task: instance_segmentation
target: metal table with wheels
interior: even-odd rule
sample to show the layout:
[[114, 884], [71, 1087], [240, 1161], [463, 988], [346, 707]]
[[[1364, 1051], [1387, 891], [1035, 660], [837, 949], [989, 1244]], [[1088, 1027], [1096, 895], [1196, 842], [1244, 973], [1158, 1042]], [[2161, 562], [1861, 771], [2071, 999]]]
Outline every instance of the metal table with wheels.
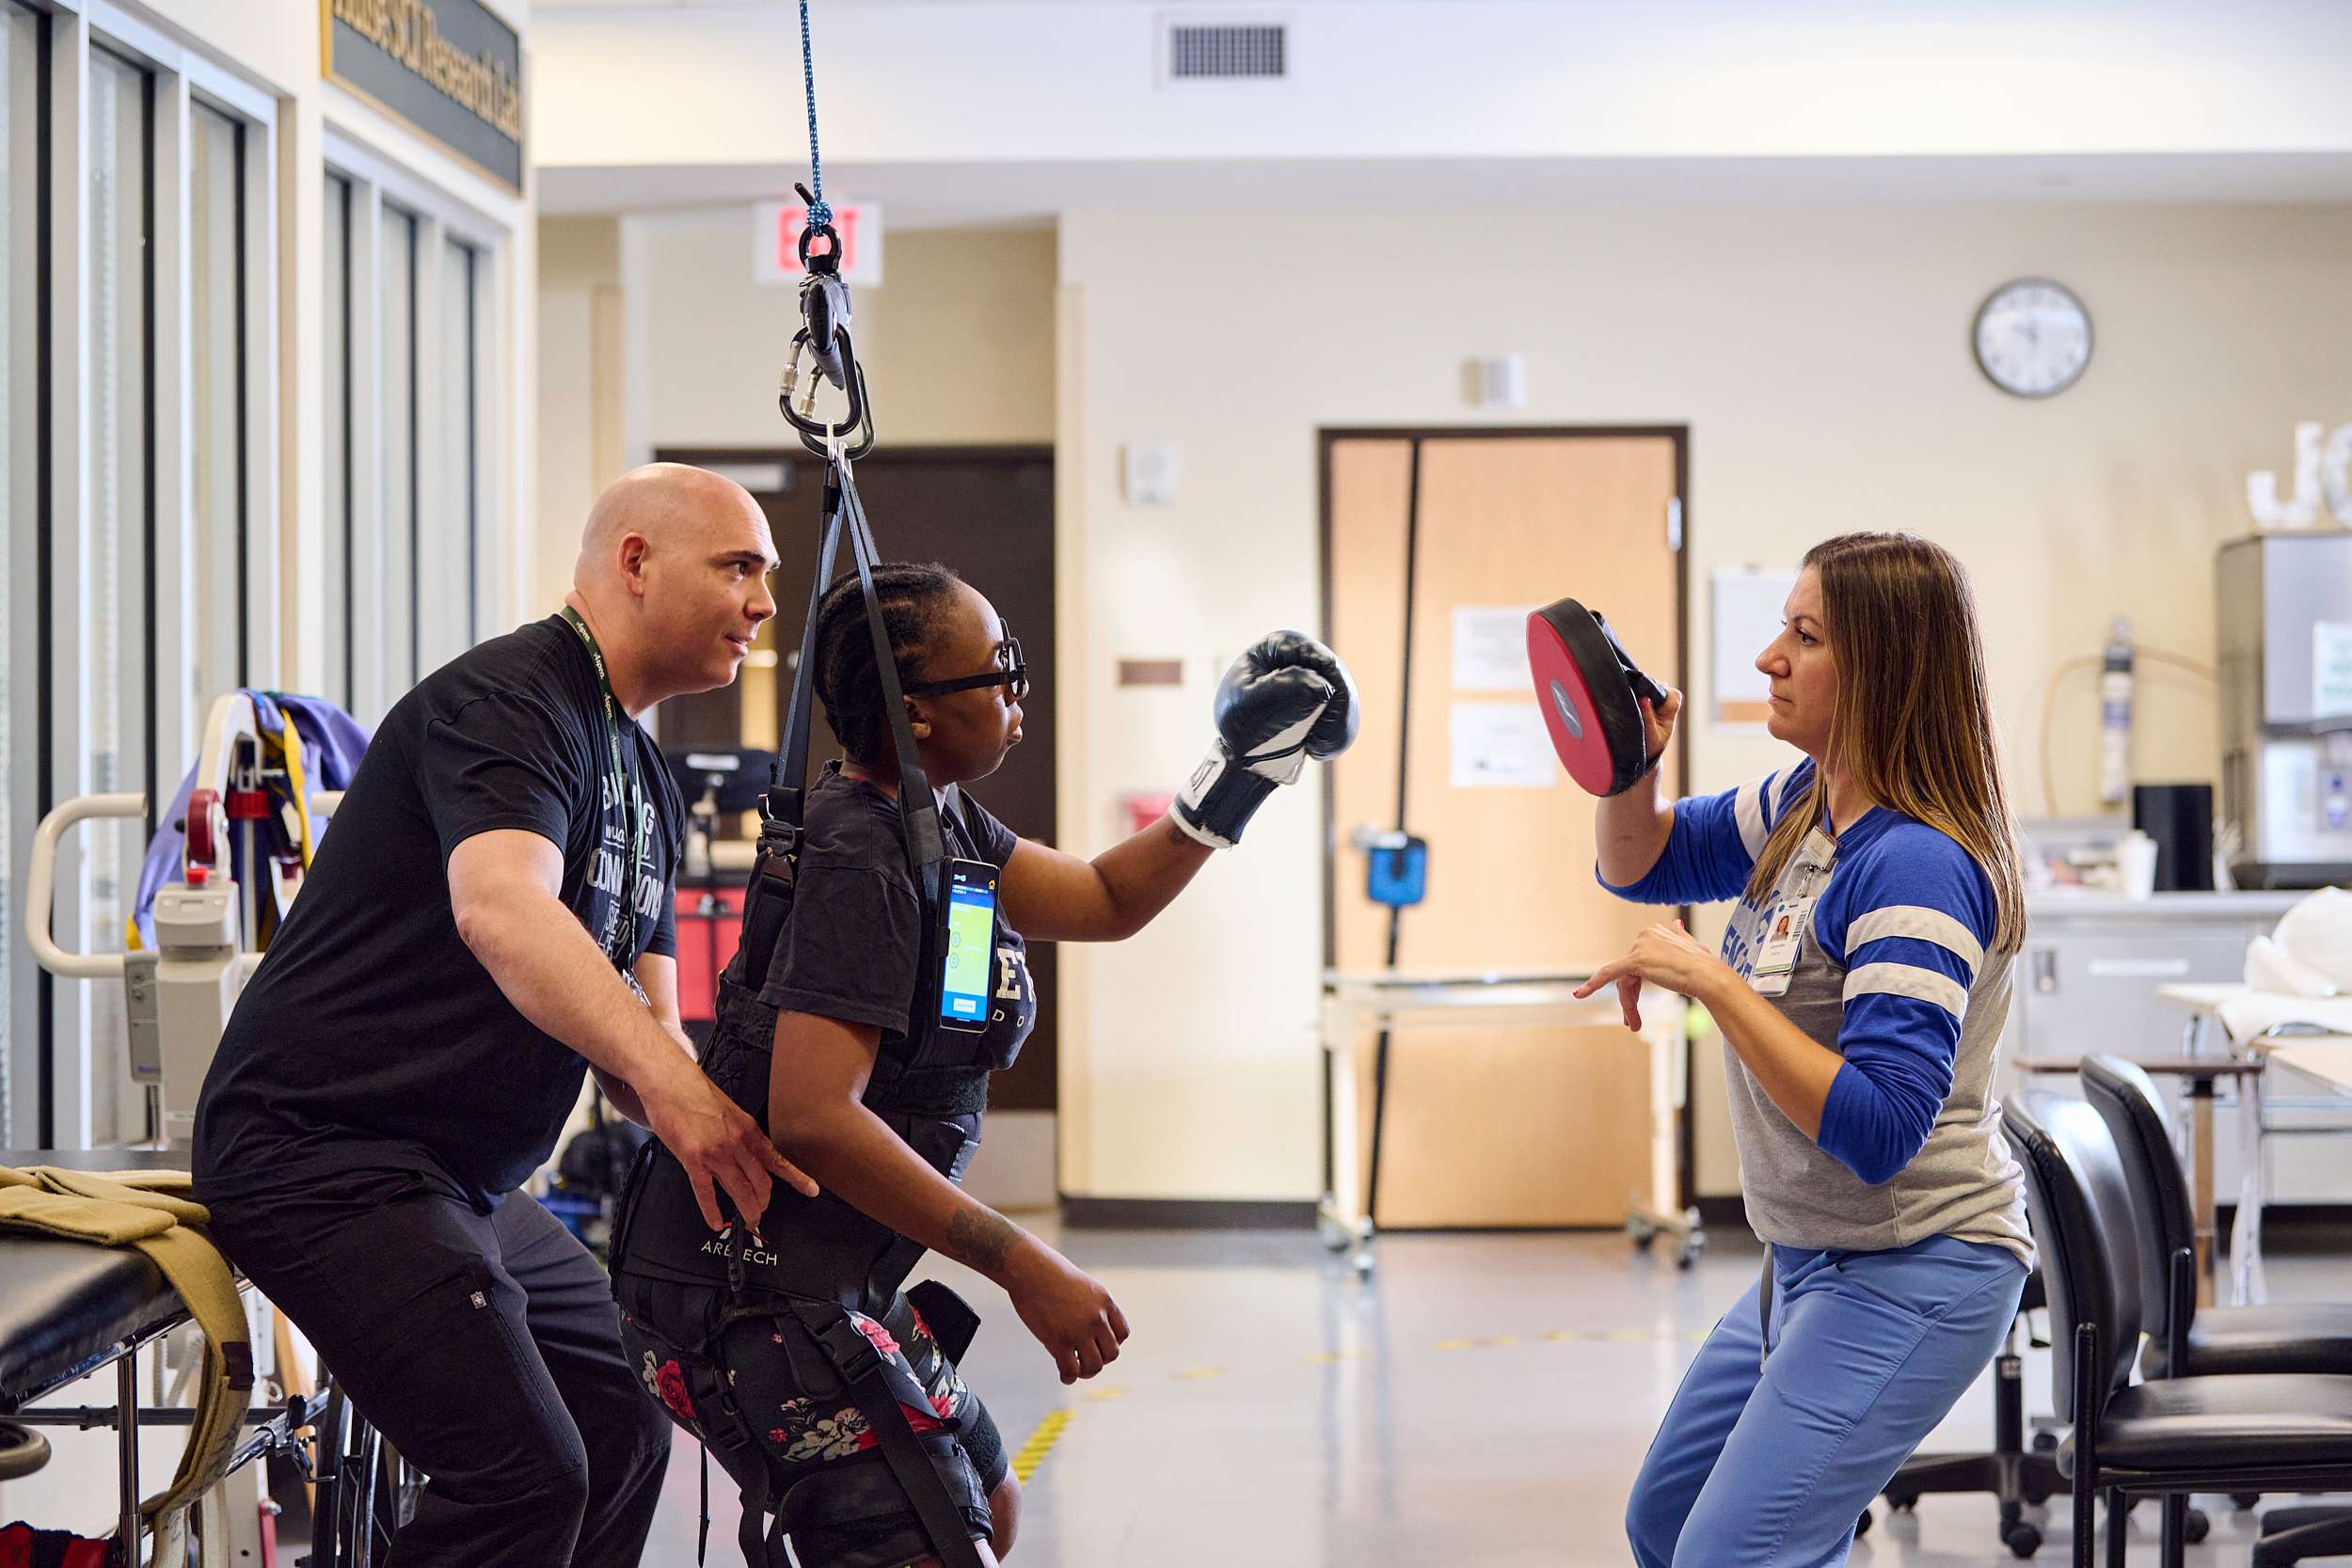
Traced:
[[[1326, 1185], [1318, 1220], [1327, 1248], [1347, 1252], [1359, 1277], [1372, 1274], [1378, 1216], [1373, 1177], [1379, 1161], [1385, 1117], [1376, 1078], [1369, 1170], [1358, 1152], [1362, 1125], [1356, 1074], [1368, 1035], [1376, 1052], [1391, 1033], [1505, 1022], [1580, 1027], [1617, 1025], [1621, 1013], [1613, 989], [1581, 1001], [1572, 994], [1590, 973], [1349, 974], [1331, 970], [1324, 977], [1320, 1032], [1327, 1086]], [[1650, 1140], [1645, 1187], [1629, 1194], [1625, 1225], [1636, 1246], [1646, 1250], [1661, 1235], [1674, 1237], [1678, 1265], [1689, 1268], [1705, 1245], [1696, 1210], [1681, 1205], [1681, 1114], [1689, 1094], [1688, 1002], [1653, 987], [1645, 990], [1639, 1037], [1648, 1048]]]

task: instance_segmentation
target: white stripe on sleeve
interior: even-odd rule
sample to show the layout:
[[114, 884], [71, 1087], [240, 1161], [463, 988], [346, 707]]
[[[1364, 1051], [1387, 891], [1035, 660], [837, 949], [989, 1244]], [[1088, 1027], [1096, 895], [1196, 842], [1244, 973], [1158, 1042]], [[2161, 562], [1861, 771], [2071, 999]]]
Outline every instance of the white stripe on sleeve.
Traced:
[[1759, 858], [1768, 837], [1764, 815], [1763, 793], [1769, 779], [1745, 783], [1736, 792], [1734, 803], [1735, 818], [1743, 847], [1752, 862]]
[[1924, 1000], [1942, 1006], [1957, 1019], [1964, 1019], [1969, 991], [1956, 981], [1927, 968], [1899, 963], [1875, 963], [1863, 966], [1849, 973], [1843, 990], [1843, 1000], [1850, 1004], [1862, 994], [1890, 994]]
[[1889, 905], [1851, 919], [1846, 932], [1846, 951], [1851, 954], [1872, 942], [1892, 938], [1906, 938], [1928, 942], [1947, 949], [1964, 961], [1973, 975], [1984, 961], [1981, 944], [1962, 922], [1942, 911], [1916, 905]]

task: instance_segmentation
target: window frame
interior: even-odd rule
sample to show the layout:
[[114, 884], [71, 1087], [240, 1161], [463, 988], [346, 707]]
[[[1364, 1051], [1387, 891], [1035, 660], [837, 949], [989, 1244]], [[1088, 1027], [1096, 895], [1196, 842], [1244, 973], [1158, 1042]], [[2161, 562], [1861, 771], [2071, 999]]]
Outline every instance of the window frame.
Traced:
[[[152, 200], [147, 227], [146, 487], [148, 649], [147, 778], [119, 783], [147, 790], [150, 827], [199, 743], [214, 693], [159, 689], [154, 672], [193, 668], [201, 615], [192, 588], [199, 538], [194, 467], [193, 116], [200, 103], [238, 122], [238, 316], [232, 334], [241, 385], [231, 446], [240, 471], [235, 613], [244, 621], [239, 678], [250, 686], [280, 683], [287, 647], [280, 566], [281, 465], [278, 101], [230, 68], [109, 0], [34, 0], [46, 32], [43, 177], [41, 405], [42, 518], [35, 527], [38, 661], [34, 805], [20, 838], [57, 801], [91, 792], [92, 691], [87, 663], [58, 642], [81, 635], [91, 580], [93, 395], [97, 383], [89, 312], [90, 58], [101, 50], [143, 71], [147, 86], [147, 166]], [[10, 951], [11, 975], [35, 978], [33, 1103], [11, 1092], [7, 1135], [43, 1147], [95, 1147], [145, 1136], [153, 1114], [125, 1077], [110, 1082], [117, 1045], [93, 1039], [89, 987], [61, 985]], [[70, 837], [57, 857], [56, 929], [81, 931], [94, 912], [88, 855]], [[13, 1092], [28, 1076], [12, 1053], [8, 1070]]]
[[[7, 1013], [0, 1021], [0, 1072], [7, 1082], [0, 1101], [0, 1130], [15, 1147], [51, 1147], [53, 1057], [41, 1043], [47, 1037], [47, 976], [36, 965], [22, 932], [22, 884], [33, 828], [51, 804], [52, 747], [47, 726], [53, 658], [49, 585], [54, 531], [42, 523], [54, 513], [58, 447], [54, 414], [56, 223], [54, 195], [57, 165], [56, 16], [48, 7], [14, 0], [0, 1], [32, 19], [31, 218], [32, 303], [29, 341], [9, 344], [11, 468], [7, 546], [11, 562], [32, 561], [31, 573], [10, 573], [7, 595], [8, 743], [0, 786], [8, 792], [10, 870], [6, 962], [8, 978]], [[17, 468], [29, 467], [29, 496], [21, 484]], [[19, 348], [31, 361], [23, 375], [18, 372]], [[16, 322], [0, 323], [0, 333], [12, 332]], [[24, 409], [16, 407], [19, 391], [26, 393]]]
[[[337, 604], [351, 652], [339, 695], [363, 722], [372, 722], [403, 693], [384, 681], [385, 657], [398, 638], [414, 650], [413, 678], [420, 678], [495, 627], [508, 566], [494, 546], [507, 523], [499, 508], [506, 473], [499, 456], [514, 400], [496, 330], [510, 309], [505, 278], [513, 250], [510, 227], [379, 151], [330, 119], [325, 133], [321, 182], [342, 180], [351, 193], [351, 220], [345, 256], [352, 317], [345, 367], [350, 398], [326, 417], [350, 419], [344, 456], [350, 504], [342, 508], [330, 475], [328, 528], [340, 529], [342, 580], [323, 585]], [[385, 509], [386, 410], [383, 406], [387, 342], [382, 260], [389, 207], [414, 219], [410, 499], [418, 530], [405, 535], [412, 551], [407, 605], [390, 608], [397, 624], [388, 624], [384, 600], [362, 593], [358, 579], [370, 548], [394, 546]], [[428, 497], [419, 488], [430, 476], [446, 473], [450, 381], [440, 356], [448, 311], [471, 309], [469, 388], [473, 404], [470, 452], [468, 515], [463, 521], [437, 517], [446, 481]], [[444, 546], [457, 544], [469, 578], [461, 607], [417, 592]], [[448, 247], [454, 243], [470, 252], [470, 300], [453, 300], [446, 287]]]

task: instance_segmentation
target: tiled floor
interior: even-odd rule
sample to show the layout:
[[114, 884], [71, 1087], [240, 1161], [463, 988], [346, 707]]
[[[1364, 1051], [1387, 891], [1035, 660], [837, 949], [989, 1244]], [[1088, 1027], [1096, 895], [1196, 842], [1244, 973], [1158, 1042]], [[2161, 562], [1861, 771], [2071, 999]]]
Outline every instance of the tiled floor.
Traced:
[[[1118, 1297], [1135, 1331], [1122, 1357], [1098, 1380], [1064, 1389], [999, 1292], [949, 1265], [937, 1271], [989, 1318], [965, 1369], [1017, 1449], [1057, 1411], [1068, 1418], [1028, 1485], [1019, 1544], [1009, 1560], [1025, 1568], [1524, 1568], [1630, 1563], [1620, 1525], [1628, 1486], [1697, 1340], [1753, 1278], [1759, 1256], [1723, 1238], [1688, 1275], [1611, 1235], [1399, 1235], [1382, 1240], [1378, 1275], [1363, 1284], [1306, 1233], [1087, 1233], [1056, 1238]], [[1931, 1497], [1913, 1514], [1879, 1517], [1850, 1560], [1917, 1568], [2013, 1563], [1995, 1537], [1990, 1499]], [[674, 1459], [647, 1568], [678, 1568], [693, 1560], [697, 1454], [683, 1441]], [[2352, 1297], [2352, 1268], [2342, 1258], [2274, 1258], [2273, 1298]], [[2255, 1519], [2205, 1498], [2215, 1528], [2191, 1564], [2245, 1564]], [[1990, 1384], [1969, 1392], [1928, 1448], [1966, 1450], [1990, 1445]], [[712, 1560], [733, 1561], [734, 1497], [723, 1475], [714, 1471]], [[2040, 1563], [2065, 1564], [2069, 1529], [2062, 1498], [2050, 1512]], [[2155, 1509], [2143, 1504], [2135, 1518], [2134, 1562], [2154, 1560]], [[2047, 1353], [2028, 1357], [2028, 1409], [2047, 1412]]]

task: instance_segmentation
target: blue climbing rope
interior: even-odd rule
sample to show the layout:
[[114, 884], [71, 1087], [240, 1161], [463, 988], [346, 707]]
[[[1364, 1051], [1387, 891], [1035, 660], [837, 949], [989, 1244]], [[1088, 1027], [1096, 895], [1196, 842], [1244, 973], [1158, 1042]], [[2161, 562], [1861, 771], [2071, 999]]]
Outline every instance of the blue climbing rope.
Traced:
[[817, 96], [814, 80], [813, 55], [810, 39], [809, 0], [800, 0], [800, 15], [811, 157], [813, 198], [809, 206], [807, 227], [812, 230], [830, 225], [834, 213], [824, 198], [818, 140]]

